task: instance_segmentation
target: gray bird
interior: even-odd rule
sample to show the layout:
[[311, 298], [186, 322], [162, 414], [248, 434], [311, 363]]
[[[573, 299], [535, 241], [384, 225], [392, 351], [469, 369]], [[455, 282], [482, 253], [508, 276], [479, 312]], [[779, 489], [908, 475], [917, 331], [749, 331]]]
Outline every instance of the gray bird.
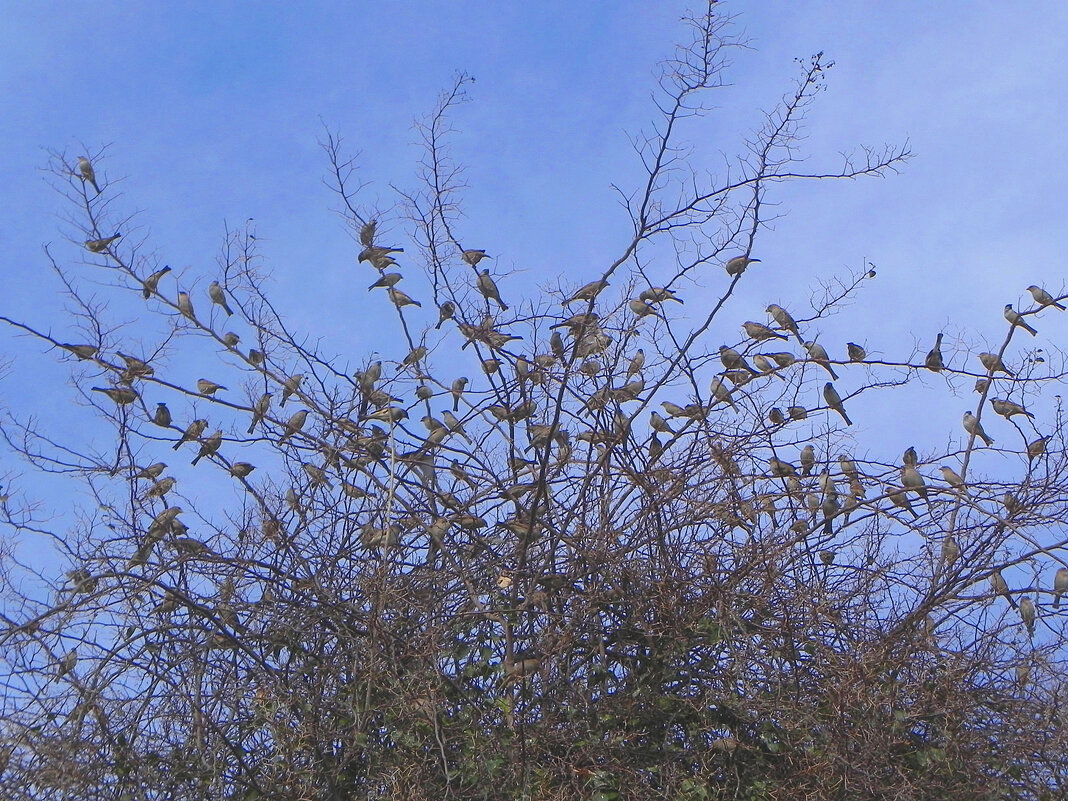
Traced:
[[1029, 443], [1026, 450], [1029, 461], [1032, 461], [1045, 453], [1047, 443], [1050, 437], [1041, 437]]
[[718, 401], [725, 402], [733, 408], [737, 408], [730, 391], [729, 387], [722, 381], [720, 377], [717, 376], [712, 379], [710, 386], [711, 395]]
[[152, 421], [156, 425], [162, 427], [169, 427], [172, 422], [172, 416], [170, 411], [166, 404], [162, 402], [158, 402]]
[[863, 362], [867, 356], [866, 350], [861, 346], [852, 342], [847, 342], [846, 345], [848, 358], [853, 362]]
[[829, 407], [835, 411], [841, 416], [848, 426], [853, 425], [845, 411], [841, 397], [831, 382], [827, 382], [824, 387], [823, 394], [825, 400]]
[[94, 253], [101, 253], [105, 251], [116, 241], [121, 238], [121, 234], [117, 232], [115, 235], [103, 238], [86, 240], [84, 244], [87, 249]]
[[190, 464], [195, 465], [205, 456], [210, 456], [215, 454], [221, 446], [223, 438], [223, 434], [221, 430], [216, 430], [213, 434], [202, 442], [200, 450], [197, 455]]
[[157, 497], [162, 499], [169, 492], [173, 489], [176, 484], [176, 480], [172, 477], [167, 477], [160, 480], [155, 483], [145, 491], [143, 498]]
[[366, 247], [372, 247], [377, 223], [377, 221], [372, 219], [364, 223], [361, 228], [359, 234], [360, 243]]
[[967, 486], [963, 478], [954, 470], [947, 466], [941, 466], [940, 469], [946, 482], [953, 488], [963, 491], [965, 495], [968, 494]]
[[97, 392], [105, 394], [116, 404], [122, 406], [134, 403], [140, 396], [136, 391], [128, 387], [113, 387], [107, 388], [91, 387], [91, 390]]
[[498, 288], [490, 274], [488, 267], [479, 274], [476, 286], [479, 292], [488, 300], [494, 300], [499, 306], [504, 312], [509, 308], [501, 299]]
[[1068, 568], [1062, 567], [1056, 571], [1053, 583], [1054, 600], [1053, 604], [1053, 608], [1057, 609], [1060, 605], [1061, 597], [1068, 592]]
[[1053, 306], [1058, 309], [1064, 311], [1066, 307], [1062, 305], [1044, 289], [1035, 285], [1030, 285], [1027, 289], [1038, 304], [1042, 307]]
[[910, 446], [903, 454], [902, 461], [903, 465], [910, 466], [916, 466], [918, 463], [918, 456], [914, 447]]
[[990, 582], [991, 590], [995, 596], [1003, 596], [1013, 608], [1016, 608], [1016, 604], [1011, 595], [1009, 587], [1000, 570], [995, 570], [990, 577]]
[[1014, 310], [1011, 304], [1006, 304], [1004, 308], [1004, 317], [1011, 325], [1021, 327], [1033, 336], [1037, 336], [1037, 330], [1030, 326], [1019, 313]]
[[971, 435], [977, 436], [982, 439], [987, 446], [991, 446], [994, 442], [985, 432], [980, 421], [969, 411], [964, 412], [963, 421], [963, 427], [966, 432]]
[[371, 261], [376, 267], [384, 262], [393, 263], [391, 254], [404, 252], [404, 248], [393, 248], [370, 245], [364, 248], [358, 256], [358, 262]]
[[226, 389], [228, 388], [207, 379], [201, 378], [196, 381], [198, 392], [201, 394], [212, 398], [217, 391]]
[[245, 478], [255, 470], [255, 466], [247, 462], [236, 462], [231, 465], [230, 470], [231, 475], [237, 478]]
[[772, 407], [769, 411], [768, 418], [770, 423], [777, 426], [782, 424], [786, 421], [783, 413], [779, 407]]
[[454, 303], [450, 301], [445, 301], [439, 308], [439, 320], [435, 327], [436, 330], [441, 328], [444, 323], [455, 315], [456, 308]]
[[765, 309], [782, 329], [787, 330], [799, 337], [799, 331], [796, 323], [790, 314], [783, 308], [776, 304], [771, 304]]
[[915, 518], [919, 517], [918, 513], [914, 510], [910, 502], [904, 489], [893, 488], [888, 491], [888, 497], [893, 504], [898, 507], [909, 512]]
[[607, 280], [602, 279], [595, 281], [589, 282], [577, 290], [571, 297], [564, 301], [562, 305], [567, 306], [572, 303], [578, 301], [589, 301], [595, 299], [601, 291], [610, 285]]
[[657, 311], [656, 307], [643, 300], [637, 299], [632, 299], [628, 305], [631, 311], [637, 316], [639, 320], [648, 316], [652, 316], [662, 318], [662, 315]]
[[738, 369], [747, 371], [753, 375], [758, 375], [759, 373], [749, 365], [738, 351], [725, 345], [721, 345], [719, 349], [719, 353], [722, 364], [729, 370], [733, 370]]
[[1019, 614], [1027, 629], [1029, 636], [1033, 636], [1035, 628], [1036, 614], [1036, 608], [1034, 603], [1029, 596], [1023, 596], [1019, 603]]
[[463, 393], [470, 380], [466, 377], [460, 377], [453, 381], [450, 390], [454, 401], [453, 410], [454, 412], [458, 410], [459, 404]]
[[226, 312], [227, 316], [232, 316], [233, 312], [228, 305], [225, 290], [217, 281], [213, 281], [209, 286], [208, 293], [212, 303], [218, 305]]
[[253, 406], [253, 414], [251, 423], [248, 429], [247, 433], [251, 435], [254, 431], [257, 425], [262, 422], [270, 406], [272, 395], [271, 393], [263, 393]]
[[787, 408], [787, 413], [790, 418], [794, 420], [802, 420], [807, 419], [808, 414], [807, 409], [803, 406], [794, 405]]
[[777, 364], [779, 368], [786, 368], [795, 363], [796, 357], [791, 353], [785, 352], [767, 353], [768, 358], [772, 359]]
[[234, 348], [240, 343], [240, 336], [234, 332], [225, 332], [221, 339], [224, 345], [229, 348]]
[[760, 262], [760, 259], [753, 259], [743, 255], [734, 257], [728, 260], [725, 265], [726, 273], [730, 276], [737, 276], [742, 274], [750, 264]]
[[773, 339], [789, 340], [789, 337], [776, 331], [765, 325], [754, 321], [747, 321], [741, 325], [748, 337], [758, 342], [761, 342]]
[[915, 466], [907, 464], [901, 470], [902, 485], [906, 490], [910, 490], [926, 500], [928, 499], [928, 495], [926, 485], [922, 476], [918, 471]]
[[79, 360], [87, 360], [92, 358], [98, 353], [98, 348], [88, 344], [73, 344], [65, 343], [58, 346], [75, 355]]
[[158, 462], [142, 469], [134, 475], [134, 480], [156, 480], [163, 472], [166, 468], [167, 464], [162, 462]]
[[999, 371], [1003, 372], [1011, 377], [1016, 374], [1007, 369], [1002, 360], [996, 353], [981, 352], [978, 357], [984, 368], [988, 370], [992, 375]]
[[90, 183], [98, 195], [102, 192], [96, 181], [95, 171], [90, 161], [85, 156], [80, 156], [77, 160], [78, 175], [82, 181]]
[[1008, 400], [995, 398], [991, 400], [991, 405], [996, 413], [1008, 419], [1015, 415], [1023, 415], [1033, 419], [1034, 415], [1026, 410], [1022, 405]]
[[282, 397], [280, 403], [280, 408], [284, 406], [289, 397], [297, 393], [304, 378], [304, 374], [297, 374], [288, 378], [283, 384]]
[[145, 299], [149, 299], [153, 293], [157, 291], [159, 282], [163, 276], [172, 270], [169, 266], [165, 266], [148, 276], [143, 282], [143, 289], [142, 294]]
[[671, 300], [681, 304], [685, 303], [677, 296], [677, 291], [662, 287], [651, 287], [640, 292], [639, 299], [652, 303], [661, 303]]
[[829, 355], [825, 348], [816, 341], [803, 343], [809, 354], [811, 360], [820, 365], [831, 375], [834, 380], [838, 380], [838, 376], [830, 365]]
[[802, 475], [806, 477], [810, 475], [815, 464], [815, 450], [812, 444], [805, 445], [800, 454], [800, 463], [802, 467]]
[[493, 258], [488, 256], [485, 250], [481, 249], [464, 249], [461, 254], [464, 261], [471, 266], [476, 266], [483, 258]]
[[754, 355], [753, 359], [756, 366], [763, 374], [769, 375], [773, 375], [781, 380], [785, 381], [786, 378], [776, 372], [776, 366], [764, 355], [759, 353]]
[[388, 294], [391, 301], [398, 309], [410, 305], [421, 307], [421, 303], [412, 298], [403, 291], [390, 286], [388, 290]]
[[929, 351], [925, 359], [925, 365], [930, 371], [939, 372], [945, 367], [940, 347], [943, 339], [943, 332], [937, 335], [934, 347]]
[[197, 419], [189, 424], [179, 441], [172, 448], [177, 451], [183, 443], [197, 440], [204, 432], [208, 424], [206, 420], [202, 419]]
[[177, 307], [181, 314], [182, 314], [189, 319], [195, 321], [195, 315], [189, 294], [184, 291], [179, 291], [177, 303]]
[[285, 424], [283, 433], [279, 440], [278, 444], [281, 445], [289, 438], [302, 430], [307, 420], [309, 412], [302, 409], [290, 416]]

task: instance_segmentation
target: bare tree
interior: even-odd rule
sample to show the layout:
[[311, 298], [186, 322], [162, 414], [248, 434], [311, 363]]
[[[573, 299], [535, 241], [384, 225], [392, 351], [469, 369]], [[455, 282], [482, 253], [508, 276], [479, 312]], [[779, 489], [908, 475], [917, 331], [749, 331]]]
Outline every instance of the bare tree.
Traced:
[[[356, 163], [333, 132], [323, 142], [342, 215], [353, 235], [357, 286], [397, 312], [382, 358], [358, 364], [287, 326], [249, 226], [226, 236], [215, 274], [171, 271], [131, 231], [100, 152], [51, 160], [85, 264], [45, 251], [64, 288], [72, 331], [60, 337], [32, 319], [1, 318], [70, 362], [73, 392], [109, 430], [107, 449], [42, 431], [34, 420], [8, 415], [1, 434], [34, 468], [81, 482], [93, 498], [70, 527], [55, 527], [49, 507], [9, 480], [0, 505], [5, 526], [0, 788], [7, 798], [351, 799], [532, 798], [1064, 798], [1068, 748], [1061, 720], [1068, 467], [1062, 418], [1038, 419], [1026, 408], [1064, 383], [1062, 354], [1027, 330], [1063, 300], [1033, 287], [1034, 307], [1006, 312], [1005, 337], [995, 352], [972, 354], [966, 340], [878, 358], [820, 337], [822, 321], [840, 306], [879, 292], [869, 264], [826, 281], [810, 303], [753, 314], [732, 303], [735, 289], [757, 273], [770, 192], [781, 182], [886, 175], [908, 159], [906, 148], [867, 150], [832, 169], [809, 171], [799, 164], [799, 129], [830, 65], [821, 54], [804, 63], [795, 87], [764, 118], [725, 177], [696, 171], [681, 131], [705, 115], [736, 40], [714, 4], [687, 22], [688, 37], [660, 71], [654, 126], [634, 142], [645, 180], [619, 193], [633, 230], [598, 271], [520, 300], [491, 242], [468, 242], [462, 215], [462, 169], [450, 158], [451, 121], [468, 95], [461, 75], [419, 127], [425, 151], [413, 189], [397, 191], [392, 208], [367, 207]], [[881, 457], [852, 455], [857, 398], [912, 383], [936, 372], [970, 409], [948, 441]], [[68, 566], [60, 578], [16, 560], [18, 536], [47, 536]], [[678, 315], [697, 276], [719, 296], [707, 309]], [[193, 461], [195, 480], [178, 479], [167, 462]]]

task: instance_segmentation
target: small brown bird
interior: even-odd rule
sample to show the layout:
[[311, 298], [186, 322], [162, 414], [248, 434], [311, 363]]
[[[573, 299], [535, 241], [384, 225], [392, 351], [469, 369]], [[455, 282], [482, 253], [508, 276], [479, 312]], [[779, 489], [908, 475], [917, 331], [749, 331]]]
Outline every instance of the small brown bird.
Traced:
[[852, 342], [847, 342], [847, 354], [851, 362], [863, 362], [867, 356], [866, 350], [861, 346]]
[[122, 236], [119, 232], [109, 237], [97, 239], [85, 240], [85, 247], [90, 251], [94, 253], [101, 253], [105, 251], [116, 241]]
[[176, 484], [176, 480], [172, 477], [167, 477], [156, 482], [144, 493], [143, 498], [155, 497], [163, 499], [165, 495], [173, 489]]
[[151, 480], [155, 481], [163, 472], [166, 468], [167, 464], [162, 462], [158, 462], [142, 469], [134, 475], [135, 480]]
[[1053, 608], [1057, 609], [1060, 605], [1061, 597], [1068, 592], [1068, 568], [1062, 567], [1056, 571], [1053, 583], [1054, 600], [1053, 604]]
[[359, 234], [360, 243], [366, 247], [372, 247], [377, 224], [376, 220], [372, 219], [362, 224]]
[[809, 354], [811, 360], [820, 365], [831, 375], [834, 380], [838, 380], [838, 376], [833, 369], [830, 364], [829, 354], [823, 346], [813, 340], [812, 342], [803, 343]]
[[87, 360], [92, 358], [98, 353], [98, 348], [94, 346], [86, 344], [60, 344], [59, 346], [75, 355], [80, 360]]
[[482, 271], [479, 275], [476, 286], [478, 290], [483, 296], [489, 300], [494, 300], [502, 310], [506, 311], [509, 307], [501, 300], [498, 288], [490, 274], [488, 268]]
[[663, 287], [650, 287], [640, 293], [639, 298], [650, 303], [661, 303], [671, 300], [681, 304], [685, 303], [678, 297], [676, 291]]
[[102, 393], [108, 396], [112, 401], [121, 406], [134, 403], [140, 396], [136, 391], [128, 387], [114, 387], [108, 388], [92, 387], [91, 390]]
[[914, 447], [910, 446], [903, 454], [902, 461], [903, 465], [910, 466], [916, 466], [918, 463], [918, 456]]
[[941, 465], [940, 469], [946, 482], [954, 489], [962, 490], [965, 494], [969, 494], [964, 480], [956, 471], [949, 467]]
[[283, 384], [282, 397], [280, 403], [280, 407], [284, 407], [287, 400], [293, 395], [298, 392], [300, 385], [304, 378], [304, 374], [297, 374], [288, 378]]
[[224, 345], [229, 348], [234, 348], [240, 343], [240, 336], [234, 332], [226, 332], [221, 338]]
[[1048, 437], [1040, 437], [1027, 445], [1027, 454], [1029, 461], [1032, 461], [1045, 453]]
[[1029, 596], [1024, 596], [1020, 599], [1019, 606], [1019, 614], [1027, 629], [1030, 637], [1034, 635], [1036, 616], [1036, 608], [1034, 603]]
[[1013, 608], [1016, 608], [1016, 604], [1011, 595], [1009, 587], [1000, 570], [995, 570], [990, 577], [990, 583], [991, 589], [995, 596], [1003, 596]]
[[1038, 304], [1042, 307], [1053, 306], [1058, 309], [1064, 311], [1066, 307], [1062, 305], [1044, 289], [1035, 285], [1031, 285], [1027, 289]]
[[796, 358], [792, 353], [784, 352], [779, 352], [775, 353], [765, 354], [776, 363], [780, 369], [784, 369], [790, 366], [796, 362]]
[[823, 394], [825, 400], [830, 408], [837, 412], [841, 416], [848, 426], [853, 425], [845, 411], [841, 397], [831, 382], [827, 382], [824, 387]]
[[787, 413], [790, 418], [794, 420], [802, 420], [807, 419], [808, 415], [807, 410], [804, 406], [799, 406], [796, 405], [787, 407]]
[[170, 411], [166, 404], [160, 401], [157, 405], [152, 421], [156, 425], [162, 427], [169, 427], [172, 422], [172, 416]]
[[82, 181], [90, 183], [98, 195], [102, 192], [96, 181], [95, 171], [90, 161], [85, 156], [80, 156], [77, 160], [78, 175]]
[[1023, 319], [1023, 316], [1014, 310], [1011, 304], [1006, 304], [1004, 308], [1004, 317], [1011, 325], [1021, 327], [1033, 336], [1037, 336], [1038, 332]]
[[914, 510], [910, 502], [904, 489], [893, 488], [888, 491], [888, 496], [891, 502], [896, 506], [907, 511], [915, 518], [919, 517], [918, 513]]
[[172, 448], [177, 451], [183, 443], [197, 440], [204, 432], [208, 424], [206, 420], [202, 419], [197, 419], [189, 424], [179, 441]]
[[925, 359], [925, 364], [926, 368], [932, 371], [937, 372], [941, 371], [945, 366], [940, 348], [943, 338], [943, 332], [937, 335], [934, 347], [929, 351]]
[[153, 293], [157, 292], [158, 284], [162, 277], [172, 270], [169, 266], [165, 266], [148, 276], [143, 282], [143, 289], [142, 294], [145, 299], [149, 299]]
[[782, 329], [787, 330], [799, 337], [798, 327], [795, 321], [789, 313], [782, 307], [776, 304], [770, 304], [766, 309], [766, 311]]
[[407, 411], [399, 407], [385, 407], [367, 415], [362, 419], [384, 422], [394, 424], [408, 417]]
[[815, 450], [812, 444], [805, 445], [800, 454], [800, 463], [802, 467], [802, 475], [806, 477], [810, 475], [815, 464]]
[[272, 395], [271, 393], [263, 393], [257, 400], [253, 406], [253, 414], [251, 423], [246, 434], [252, 434], [259, 423], [262, 422], [270, 406]]
[[221, 446], [223, 439], [223, 434], [221, 430], [217, 430], [201, 443], [200, 451], [190, 464], [195, 465], [205, 456], [215, 455]]
[[750, 264], [760, 262], [760, 259], [754, 259], [744, 255], [731, 258], [725, 264], [726, 273], [730, 276], [734, 277], [742, 274]]
[[436, 330], [441, 328], [444, 323], [455, 315], [456, 308], [454, 303], [450, 301], [445, 301], [439, 308], [439, 320], [435, 327]]
[[199, 393], [206, 396], [211, 397], [219, 390], [226, 390], [227, 388], [207, 379], [202, 378], [197, 380], [197, 388]]
[[230, 468], [230, 474], [237, 478], [245, 478], [255, 470], [255, 466], [247, 462], [234, 462]]
[[985, 432], [980, 421], [969, 410], [964, 413], [963, 420], [963, 425], [964, 429], [968, 434], [980, 437], [987, 446], [991, 446], [994, 442]]
[[181, 314], [182, 314], [189, 319], [195, 321], [195, 315], [189, 294], [184, 291], [179, 291], [178, 295], [177, 306]]
[[1010, 376], [1016, 375], [1007, 369], [1000, 357], [994, 353], [983, 352], [977, 355], [984, 368], [993, 374], [999, 371], [1003, 372]]
[[778, 332], [763, 324], [752, 321], [747, 321], [741, 325], [748, 337], [758, 342], [762, 342], [771, 339], [789, 340], [787, 336]]
[[913, 491], [926, 500], [928, 499], [928, 494], [926, 485], [922, 476], [918, 471], [914, 465], [907, 464], [901, 468], [902, 485], [905, 489]]
[[292, 415], [285, 424], [283, 433], [279, 440], [278, 444], [281, 445], [290, 437], [299, 432], [304, 426], [307, 420], [309, 412], [302, 409]]
[[995, 398], [991, 400], [991, 405], [996, 413], [1008, 419], [1015, 415], [1023, 415], [1033, 419], [1034, 415], [1026, 410], [1022, 405], [1008, 400]]
[[604, 279], [590, 282], [578, 289], [571, 297], [564, 301], [562, 305], [566, 306], [577, 301], [589, 301], [595, 299], [600, 292], [610, 285], [608, 281]]
[[475, 267], [483, 258], [493, 258], [488, 256], [485, 250], [481, 249], [466, 249], [462, 251], [462, 259], [468, 264]]
[[394, 248], [375, 246], [371, 245], [366, 247], [358, 256], [358, 262], [371, 261], [376, 267], [384, 260], [392, 261], [391, 254], [404, 252], [404, 248]]
[[234, 314], [228, 305], [225, 291], [217, 281], [213, 281], [209, 287], [208, 293], [212, 303], [218, 305], [226, 312], [227, 316]]
[[412, 298], [403, 291], [390, 286], [388, 290], [389, 297], [392, 303], [399, 308], [410, 305], [421, 307], [421, 303]]
[[250, 349], [248, 355], [248, 360], [252, 365], [257, 366], [261, 365], [265, 359], [265, 354], [261, 351], [257, 349]]

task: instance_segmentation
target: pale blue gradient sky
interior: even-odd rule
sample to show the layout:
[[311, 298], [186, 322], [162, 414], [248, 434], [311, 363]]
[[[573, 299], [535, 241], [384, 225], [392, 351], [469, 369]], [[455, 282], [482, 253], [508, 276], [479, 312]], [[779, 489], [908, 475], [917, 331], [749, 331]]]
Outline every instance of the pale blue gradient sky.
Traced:
[[[78, 153], [110, 142], [108, 178], [123, 176], [124, 208], [143, 212], [137, 220], [163, 261], [210, 280], [225, 221], [233, 228], [252, 216], [294, 329], [324, 335], [357, 364], [372, 348], [389, 348], [370, 326], [358, 324], [348, 298], [364, 299], [370, 271], [354, 267], [356, 247], [331, 209], [336, 202], [321, 182], [328, 166], [317, 144], [324, 123], [340, 131], [360, 159], [372, 195], [389, 201], [389, 182], [412, 187], [415, 158], [413, 119], [426, 113], [458, 69], [475, 75], [471, 102], [456, 113], [456, 158], [468, 166], [465, 239], [498, 255], [497, 266], [518, 271], [501, 289], [512, 298], [558, 274], [572, 284], [591, 279], [619, 254], [629, 225], [609, 184], [632, 186], [640, 176], [626, 135], [650, 124], [654, 63], [669, 53], [687, 4], [638, 2], [447, 3], [419, 1], [400, 3], [4, 3], [0, 42], [0, 171], [4, 290], [0, 312], [63, 331], [56, 284], [47, 273], [40, 245], [59, 240], [61, 203], [42, 178], [46, 147]], [[1068, 123], [1068, 7], [1057, 2], [948, 4], [805, 2], [722, 3], [748, 35], [753, 49], [735, 54], [730, 88], [696, 141], [704, 166], [717, 167], [771, 104], [792, 86], [796, 60], [822, 50], [837, 63], [811, 114], [805, 145], [813, 169], [838, 166], [838, 152], [907, 141], [915, 155], [902, 174], [883, 180], [786, 185], [772, 193], [784, 216], [757, 241], [763, 276], [744, 283], [725, 320], [724, 342], [738, 337], [734, 324], [761, 317], [767, 302], [805, 299], [819, 278], [871, 261], [879, 266], [878, 284], [851, 309], [822, 326], [821, 340], [835, 352], [849, 338], [899, 358], [911, 352], [916, 336], [925, 352], [936, 331], [970, 328], [972, 342], [995, 344], [1003, 335], [1002, 307], [1035, 281], [1058, 291], [1065, 281], [1068, 164], [1062, 152]], [[857, 412], [861, 440], [886, 440], [888, 455], [913, 442], [940, 445], [959, 432], [960, 414], [974, 396], [952, 399], [941, 380], [923, 378], [935, 401], [922, 419], [899, 411], [919, 390], [890, 393]], [[36, 376], [27, 398], [46, 417], [70, 402], [54, 389], [66, 370], [42, 368], [41, 348], [2, 333], [0, 353], [16, 356], [15, 374]], [[1048, 344], [1063, 343], [1068, 323], [1045, 313], [1039, 323]], [[715, 297], [722, 274], [689, 295]], [[56, 251], [72, 261], [81, 257], [74, 247]]]

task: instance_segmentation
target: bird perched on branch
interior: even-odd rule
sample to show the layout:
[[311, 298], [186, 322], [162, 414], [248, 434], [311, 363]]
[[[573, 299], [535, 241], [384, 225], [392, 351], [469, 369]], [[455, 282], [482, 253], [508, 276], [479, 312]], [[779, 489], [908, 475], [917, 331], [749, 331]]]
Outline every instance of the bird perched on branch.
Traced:
[[490, 274], [488, 267], [479, 274], [476, 286], [478, 290], [483, 296], [489, 300], [494, 300], [502, 310], [506, 311], [508, 307], [501, 299], [498, 288]]
[[196, 457], [192, 460], [191, 464], [196, 465], [202, 457], [214, 455], [218, 451], [222, 444], [223, 434], [221, 430], [216, 430], [214, 433], [202, 442], [200, 450]]
[[562, 305], [566, 306], [577, 301], [589, 301], [595, 299], [601, 291], [610, 285], [607, 280], [602, 279], [590, 282], [579, 288], [571, 297], [564, 301]]
[[863, 362], [867, 356], [866, 350], [861, 346], [852, 342], [847, 342], [847, 354], [851, 362]]
[[1008, 400], [995, 398], [991, 400], [991, 405], [996, 413], [1008, 419], [1015, 415], [1023, 415], [1033, 419], [1034, 415], [1026, 410], [1022, 405]]
[[118, 232], [113, 236], [97, 239], [85, 240], [85, 247], [90, 251], [94, 253], [101, 253], [107, 250], [110, 245], [123, 236]]
[[263, 393], [253, 406], [253, 414], [251, 423], [248, 429], [247, 433], [251, 435], [254, 431], [256, 426], [263, 420], [270, 406], [272, 395], [271, 393]]
[[1031, 285], [1027, 289], [1030, 293], [1036, 302], [1044, 308], [1048, 306], [1053, 306], [1058, 309], [1064, 311], [1066, 307], [1057, 302], [1046, 290], [1035, 285]]
[[197, 440], [204, 432], [208, 424], [206, 420], [202, 419], [197, 419], [189, 424], [179, 441], [173, 446], [173, 450], [177, 450], [186, 442]]
[[233, 312], [228, 305], [224, 289], [217, 281], [213, 281], [209, 287], [208, 293], [212, 303], [218, 305], [226, 312], [227, 316], [232, 316]]
[[308, 411], [302, 409], [290, 416], [285, 424], [283, 433], [279, 440], [278, 444], [281, 445], [289, 438], [302, 430], [308, 418]]
[[1033, 336], [1037, 336], [1037, 330], [1030, 326], [1019, 313], [1014, 310], [1011, 304], [1006, 304], [1004, 308], [1004, 317], [1011, 325], [1021, 327]]
[[128, 387], [112, 387], [108, 388], [92, 387], [91, 390], [102, 393], [108, 396], [112, 401], [121, 406], [133, 403], [140, 397], [136, 391]]
[[283, 384], [282, 397], [280, 403], [280, 407], [284, 407], [287, 400], [296, 393], [298, 393], [300, 385], [304, 378], [304, 374], [295, 374], [287, 379]]
[[777, 304], [771, 304], [766, 307], [766, 312], [771, 315], [774, 321], [783, 329], [789, 331], [799, 338], [800, 336], [797, 324], [790, 314], [782, 307]]
[[813, 341], [804, 343], [804, 346], [808, 352], [811, 360], [823, 367], [832, 377], [834, 380], [838, 380], [838, 376], [833, 369], [830, 364], [829, 354], [823, 346]]
[[827, 382], [824, 387], [823, 394], [825, 400], [830, 408], [837, 412], [841, 416], [848, 426], [853, 425], [850, 419], [846, 414], [842, 400], [839, 394], [831, 382]]
[[778, 332], [763, 324], [752, 321], [747, 321], [741, 325], [748, 337], [758, 342], [762, 342], [774, 338], [784, 340], [788, 340], [787, 336]]
[[973, 415], [971, 411], [965, 411], [963, 418], [963, 425], [964, 429], [968, 434], [976, 436], [982, 439], [987, 446], [991, 446], [994, 442], [985, 432], [980, 421]]
[[1000, 357], [996, 354], [986, 352], [978, 353], [978, 357], [984, 368], [993, 374], [999, 371], [1003, 372], [1011, 377], [1016, 375], [1006, 367]]
[[201, 394], [212, 398], [216, 392], [220, 390], [225, 390], [228, 388], [207, 379], [201, 378], [196, 381], [198, 392]]
[[656, 303], [665, 302], [671, 300], [681, 304], [685, 303], [678, 297], [676, 291], [663, 287], [651, 287], [640, 292], [639, 299], [651, 303]]
[[925, 359], [925, 365], [930, 371], [938, 372], [945, 367], [942, 354], [940, 348], [943, 338], [943, 332], [937, 335], [934, 347], [929, 351]]
[[483, 258], [490, 258], [484, 249], [466, 249], [462, 251], [462, 259], [468, 264], [475, 267]]
[[157, 292], [158, 284], [162, 277], [172, 270], [169, 266], [165, 266], [147, 277], [143, 282], [143, 290], [142, 294], [145, 299], [149, 299], [153, 293]]
[[754, 259], [744, 255], [731, 258], [725, 263], [725, 270], [728, 275], [733, 277], [742, 274], [750, 264], [760, 262], [760, 259]]
[[90, 161], [86, 157], [82, 156], [77, 159], [77, 167], [79, 176], [82, 181], [90, 183], [98, 195], [102, 192], [96, 181], [95, 171]]
[[385, 260], [393, 263], [392, 254], [405, 252], [403, 248], [393, 248], [370, 245], [366, 247], [358, 256], [358, 262], [371, 261], [373, 265], [377, 267]]
[[184, 291], [179, 291], [178, 295], [177, 306], [180, 313], [189, 319], [195, 321], [195, 315], [189, 294]]

